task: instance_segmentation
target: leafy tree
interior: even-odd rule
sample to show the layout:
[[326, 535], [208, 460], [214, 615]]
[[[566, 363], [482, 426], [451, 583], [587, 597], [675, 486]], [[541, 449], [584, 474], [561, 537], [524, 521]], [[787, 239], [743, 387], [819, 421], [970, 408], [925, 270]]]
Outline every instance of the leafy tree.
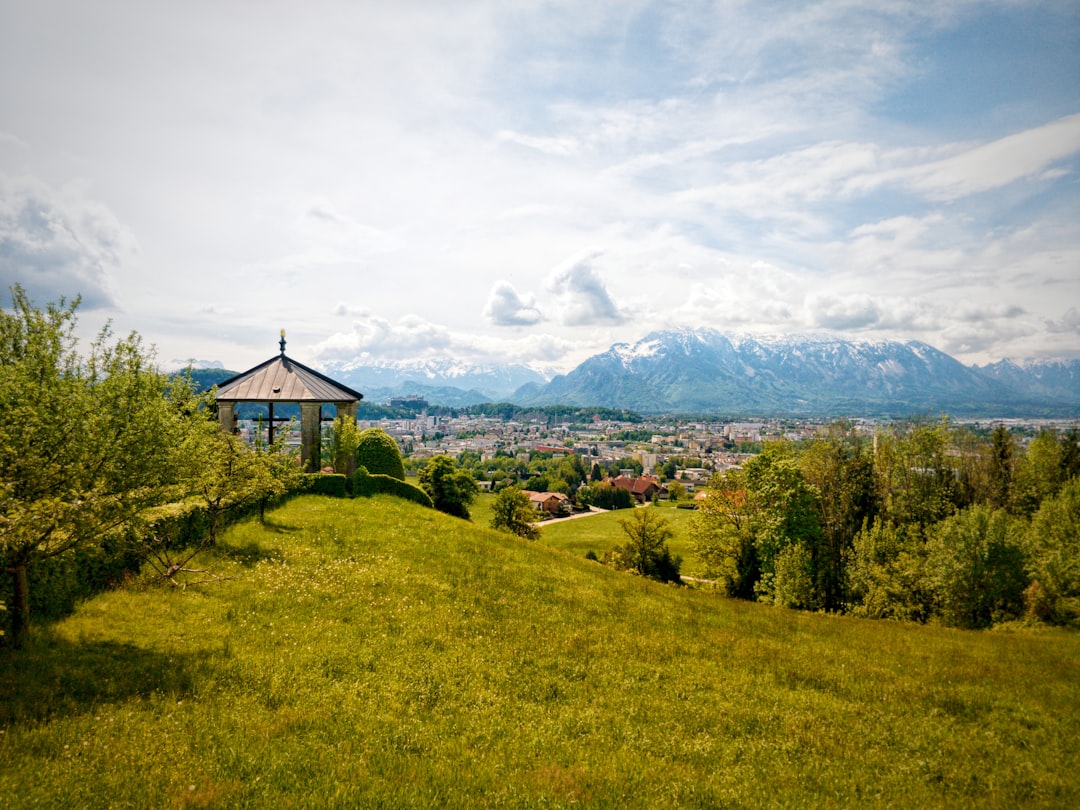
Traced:
[[264, 519], [265, 507], [269, 501], [284, 494], [298, 485], [303, 476], [296, 453], [288, 453], [280, 442], [265, 448], [251, 448], [236, 436], [223, 432], [214, 419], [204, 419], [189, 431], [184, 447], [184, 480], [189, 493], [205, 505], [209, 518], [208, 544], [215, 544], [223, 515], [258, 504], [260, 520]]
[[772, 603], [789, 585], [784, 578], [797, 573], [791, 565], [775, 566], [781, 552], [789, 545], [802, 543], [810, 558], [811, 576], [815, 583], [813, 598], [799, 606], [814, 609], [825, 606], [825, 593], [820, 581], [822, 535], [819, 522], [816, 490], [804, 479], [790, 446], [777, 443], [768, 445], [764, 451], [744, 465], [745, 481], [753, 512], [752, 531], [756, 554], [760, 567], [760, 577], [754, 586], [755, 594], [760, 601]]
[[431, 458], [419, 473], [419, 483], [431, 498], [436, 509], [460, 518], [469, 519], [470, 515], [468, 508], [479, 492], [479, 488], [474, 478], [466, 471], [457, 468], [453, 458], [445, 455], [436, 455]]
[[1080, 475], [1080, 429], [1073, 427], [1068, 429], [1061, 439], [1061, 454], [1060, 458], [1061, 476], [1063, 481], [1068, 481]]
[[1012, 518], [1003, 510], [994, 510], [984, 505], [977, 505], [949, 517], [931, 530], [927, 543], [927, 573], [929, 584], [937, 599], [939, 612], [945, 624], [967, 628], [981, 628], [1021, 615], [1023, 608], [1023, 594], [1027, 584], [1020, 535]]
[[958, 481], [955, 466], [949, 455], [950, 427], [947, 419], [937, 423], [918, 423], [906, 428], [878, 433], [875, 460], [875, 471], [878, 479], [884, 517], [899, 525], [914, 524], [922, 526], [937, 523], [955, 511], [958, 494]]
[[356, 465], [365, 467], [369, 473], [389, 475], [400, 480], [405, 480], [405, 471], [400, 451], [397, 444], [393, 438], [383, 430], [379, 428], [368, 428], [359, 433], [356, 454]]
[[589, 476], [590, 482], [597, 483], [603, 480], [604, 474], [598, 462], [593, 462]]
[[668, 497], [671, 502], [676, 502], [683, 499], [687, 495], [686, 487], [682, 484], [676, 481], [672, 481], [667, 484]]
[[853, 553], [848, 568], [851, 604], [850, 610], [855, 616], [925, 622], [932, 615], [934, 599], [926, 578], [926, 545], [920, 526], [912, 525], [899, 527], [890, 522], [878, 521], [864, 528], [853, 539]]
[[872, 457], [865, 444], [856, 436], [851, 423], [837, 423], [811, 443], [799, 457], [800, 467], [807, 482], [816, 490], [817, 496], [814, 500], [823, 541], [815, 562], [817, 585], [826, 609], [839, 609], [845, 601], [845, 561], [850, 554], [854, 537], [864, 524], [875, 519], [880, 510]]
[[1015, 440], [1012, 434], [1003, 424], [998, 424], [992, 433], [988, 464], [989, 490], [987, 494], [987, 504], [996, 509], [1003, 509], [1010, 506], [1014, 473]]
[[680, 582], [679, 571], [681, 560], [671, 554], [666, 542], [675, 535], [670, 524], [652, 508], [634, 509], [630, 519], [620, 519], [619, 524], [630, 540], [621, 548], [624, 565], [642, 576], [666, 582]]
[[1041, 431], [1030, 443], [1017, 464], [1012, 493], [1012, 502], [1014, 510], [1020, 514], [1029, 516], [1035, 513], [1045, 499], [1053, 497], [1064, 482], [1064, 475], [1062, 462], [1063, 446], [1053, 431], [1047, 429]]
[[1033, 518], [1024, 539], [1029, 574], [1037, 586], [1035, 593], [1031, 594], [1035, 603], [1031, 606], [1041, 617], [1054, 622], [1068, 621], [1077, 606], [1076, 600], [1080, 598], [1080, 478], [1073, 478], [1055, 497], [1045, 500]]
[[496, 529], [507, 531], [533, 541], [539, 537], [539, 531], [533, 522], [534, 511], [528, 496], [516, 487], [508, 487], [503, 489], [495, 496], [491, 526]]
[[578, 491], [577, 495], [579, 502], [599, 508], [611, 510], [633, 507], [633, 497], [627, 490], [614, 486], [608, 482], [600, 481]]
[[328, 462], [337, 473], [350, 475], [355, 471], [356, 455], [360, 442], [360, 432], [356, 424], [355, 419], [338, 415], [334, 420], [327, 449]]
[[174, 491], [177, 438], [188, 415], [175, 406], [168, 380], [152, 367], [152, 354], [145, 351], [137, 334], [115, 341], [107, 327], [100, 332], [86, 356], [80, 356], [75, 330], [78, 299], [68, 303], [64, 298], [41, 309], [35, 306], [21, 286], [11, 288], [12, 309], [0, 312], [0, 554], [14, 578], [12, 609], [12, 642], [21, 647], [29, 628], [29, 571], [41, 560], [68, 552], [78, 546], [96, 544], [111, 529], [131, 521], [142, 510], [167, 500]]
[[756, 510], [750, 503], [743, 470], [734, 468], [724, 473], [714, 475], [704, 498], [700, 501], [691, 526], [691, 535], [696, 556], [703, 562], [705, 575], [718, 581], [727, 595], [747, 599], [754, 599], [754, 586], [761, 574], [751, 526]]

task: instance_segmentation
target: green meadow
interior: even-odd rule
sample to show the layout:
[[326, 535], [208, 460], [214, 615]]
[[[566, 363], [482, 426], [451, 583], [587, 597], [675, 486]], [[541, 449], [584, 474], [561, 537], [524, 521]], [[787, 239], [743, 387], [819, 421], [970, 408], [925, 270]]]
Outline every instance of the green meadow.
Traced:
[[80, 605], [71, 617], [40, 627], [25, 652], [0, 651], [0, 793], [5, 807], [149, 808], [154, 807], [738, 807], [787, 806], [1080, 807], [1080, 635], [1058, 629], [976, 632], [803, 613], [725, 599], [708, 591], [662, 585], [591, 563], [555, 531], [603, 531], [604, 515], [546, 527], [540, 542], [527, 542], [465, 521], [386, 496], [349, 501], [306, 495], [230, 529], [200, 563], [220, 580], [179, 589], [137, 579]]

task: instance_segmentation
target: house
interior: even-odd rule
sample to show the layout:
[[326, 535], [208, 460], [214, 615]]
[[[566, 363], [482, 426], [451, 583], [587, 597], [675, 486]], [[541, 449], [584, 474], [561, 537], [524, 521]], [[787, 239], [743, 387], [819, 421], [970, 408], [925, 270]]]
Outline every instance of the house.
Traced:
[[558, 492], [540, 492], [523, 490], [524, 494], [528, 497], [535, 511], [544, 511], [554, 515], [562, 514], [571, 511], [571, 504], [568, 496]]
[[662, 485], [659, 479], [652, 476], [645, 475], [633, 478], [622, 475], [609, 480], [613, 486], [629, 491], [637, 502], [642, 503], [652, 500], [654, 496], [666, 493], [666, 489]]

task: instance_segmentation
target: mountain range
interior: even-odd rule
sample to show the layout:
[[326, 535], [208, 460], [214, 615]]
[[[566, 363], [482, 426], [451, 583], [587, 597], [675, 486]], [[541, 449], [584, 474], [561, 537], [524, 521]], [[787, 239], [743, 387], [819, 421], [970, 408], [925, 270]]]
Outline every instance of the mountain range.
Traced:
[[817, 335], [762, 336], [729, 334], [710, 329], [657, 331], [632, 344], [620, 343], [542, 386], [527, 386], [515, 392], [514, 401], [524, 405], [567, 404], [616, 406], [644, 412], [821, 415], [856, 414], [895, 416], [938, 411], [959, 415], [1070, 415], [1080, 413], [1080, 361], [1033, 362], [1021, 365], [1007, 361], [982, 368], [966, 366], [945, 353], [919, 341], [855, 341]]
[[822, 335], [746, 336], [709, 329], [678, 329], [652, 333], [634, 343], [619, 343], [551, 380], [523, 365], [471, 365], [456, 361], [380, 362], [376, 364], [339, 364], [325, 369], [330, 376], [364, 393], [367, 402], [378, 403], [392, 396], [419, 395], [433, 405], [459, 407], [502, 400], [525, 406], [568, 405], [629, 409], [643, 413], [822, 416], [855, 415], [899, 417], [918, 413], [943, 412], [959, 416], [1080, 416], [1080, 360], [1002, 361], [981, 367], [964, 365], [949, 355], [920, 341], [848, 340]]

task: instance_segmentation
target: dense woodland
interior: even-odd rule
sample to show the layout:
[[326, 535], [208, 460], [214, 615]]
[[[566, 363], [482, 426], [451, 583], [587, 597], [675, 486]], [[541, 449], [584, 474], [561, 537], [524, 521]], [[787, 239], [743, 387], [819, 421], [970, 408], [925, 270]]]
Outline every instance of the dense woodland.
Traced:
[[841, 423], [808, 444], [774, 443], [738, 469], [716, 476], [699, 510], [695, 536], [698, 554], [728, 594], [794, 608], [850, 612], [860, 616], [940, 622], [973, 629], [1024, 617], [1054, 622], [1075, 620], [1080, 587], [1080, 448], [1075, 429], [1061, 435], [1043, 430], [1023, 449], [1006, 427], [998, 426], [988, 438], [944, 421], [896, 425], [878, 432], [872, 441], [856, 437], [850, 427]]
[[[199, 550], [213, 544], [225, 519], [263, 509], [276, 498], [305, 489], [344, 495], [386, 492], [468, 519], [480, 458], [438, 456], [420, 463], [403, 462], [394, 442], [379, 430], [363, 432], [339, 420], [324, 450], [324, 463], [351, 475], [313, 481], [283, 447], [249, 446], [218, 428], [211, 391], [201, 393], [191, 378], [162, 376], [136, 334], [117, 339], [106, 327], [83, 354], [75, 334], [78, 299], [38, 306], [17, 286], [0, 318], [0, 559], [7, 577], [0, 592], [8, 627], [7, 641], [19, 647], [27, 637], [31, 607], [49, 616], [63, 611], [75, 599], [149, 566], [167, 582], [186, 570]], [[709, 574], [728, 595], [789, 607], [977, 627], [1024, 618], [1065, 624], [1075, 619], [1080, 588], [1080, 453], [1077, 434], [1041, 433], [1023, 447], [1004, 426], [983, 437], [944, 421], [892, 426], [868, 441], [840, 423], [807, 445], [772, 443], [741, 468], [716, 476], [695, 520], [695, 547]], [[581, 501], [607, 507], [626, 506], [626, 493], [602, 482], [607, 471], [579, 456], [525, 460], [507, 455], [483, 462], [500, 484], [573, 492]], [[664, 560], [664, 522], [643, 519], [627, 525], [628, 549], [655, 547], [659, 567], [637, 563], [638, 574], [677, 579], [677, 561]], [[506, 498], [499, 526], [532, 537], [521, 499]], [[406, 465], [416, 468], [419, 487], [406, 482]], [[640, 463], [627, 457], [614, 465], [640, 471]]]

